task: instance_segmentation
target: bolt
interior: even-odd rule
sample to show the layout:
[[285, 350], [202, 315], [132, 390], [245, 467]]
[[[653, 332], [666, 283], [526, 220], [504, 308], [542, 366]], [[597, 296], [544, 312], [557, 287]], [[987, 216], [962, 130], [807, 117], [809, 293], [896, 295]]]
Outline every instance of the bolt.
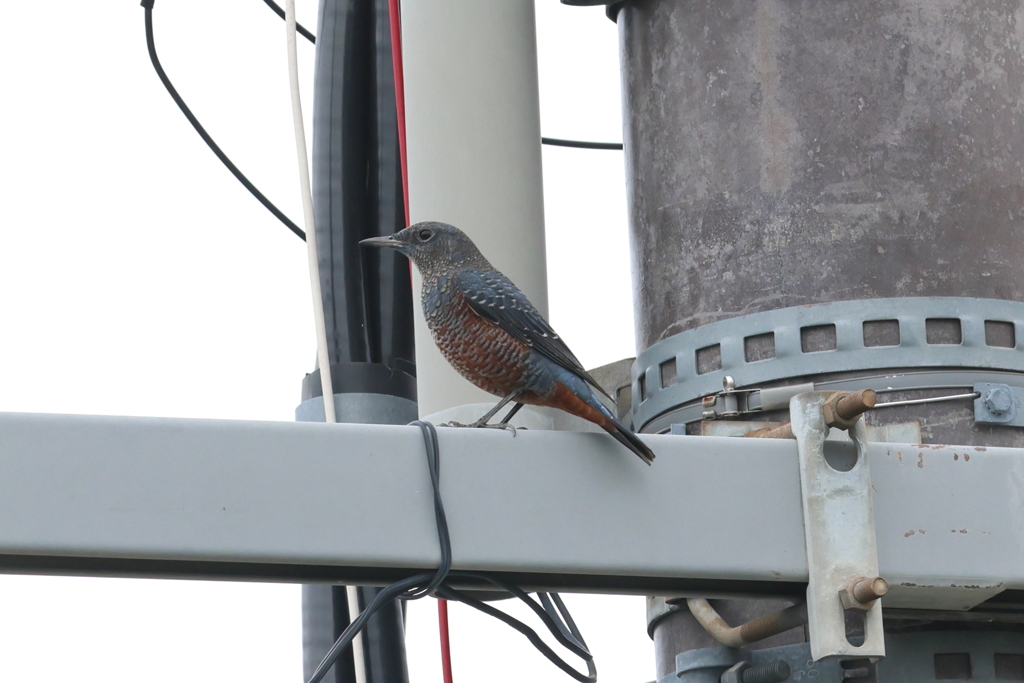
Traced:
[[723, 379], [723, 388], [726, 392], [735, 390], [736, 385], [733, 377], [729, 376], [725, 376]]
[[877, 396], [876, 391], [869, 389], [863, 389], [851, 394], [844, 392], [835, 392], [831, 394], [822, 406], [823, 416], [827, 425], [843, 429], [850, 429], [856, 422], [861, 414], [872, 408], [876, 404]]
[[875, 406], [877, 399], [877, 395], [875, 391], [871, 389], [862, 389], [839, 400], [836, 406], [836, 413], [842, 418], [848, 420], [854, 419], [859, 415]]
[[855, 576], [846, 580], [840, 588], [839, 595], [844, 609], [865, 612], [871, 609], [874, 605], [876, 600], [885, 595], [888, 589], [888, 583], [880, 577], [871, 577]]
[[740, 679], [741, 683], [780, 683], [789, 679], [791, 671], [789, 665], [784, 661], [779, 660], [768, 664], [763, 664], [749, 667], [741, 672]]
[[998, 415], [1002, 415], [1008, 413], [1013, 407], [1013, 398], [1009, 390], [1005, 387], [995, 387], [988, 390], [985, 395], [983, 401], [986, 408], [992, 413]]
[[888, 584], [882, 577], [875, 578], [865, 578], [854, 584], [852, 591], [855, 598], [862, 603], [867, 603], [877, 599], [885, 595], [888, 589]]

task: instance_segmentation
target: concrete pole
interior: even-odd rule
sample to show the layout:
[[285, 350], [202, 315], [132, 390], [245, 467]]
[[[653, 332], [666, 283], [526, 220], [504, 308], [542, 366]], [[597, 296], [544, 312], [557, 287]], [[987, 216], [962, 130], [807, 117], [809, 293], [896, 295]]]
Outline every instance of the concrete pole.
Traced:
[[[451, 223], [468, 233], [493, 264], [511, 278], [546, 316], [547, 298], [538, 82], [533, 0], [403, 0], [401, 7], [408, 145], [409, 196], [412, 222], [435, 220]], [[416, 294], [416, 358], [420, 415], [429, 415], [464, 404], [481, 404], [484, 410], [466, 407], [470, 413], [482, 412], [495, 401], [453, 371], [434, 346], [418, 303], [420, 282], [415, 274], [413, 287]]]

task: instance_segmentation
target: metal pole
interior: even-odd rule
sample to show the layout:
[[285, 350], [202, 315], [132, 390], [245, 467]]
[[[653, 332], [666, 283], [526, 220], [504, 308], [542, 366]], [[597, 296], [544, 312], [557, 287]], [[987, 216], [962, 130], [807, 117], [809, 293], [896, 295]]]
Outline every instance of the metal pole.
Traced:
[[[623, 3], [618, 13], [625, 109], [625, 147], [630, 203], [639, 352], [666, 338], [725, 319], [789, 307], [848, 300], [953, 296], [1024, 301], [1024, 283], [1018, 275], [1023, 256], [1024, 132], [1018, 111], [1024, 93], [1017, 3], [1007, 0], [786, 3], [780, 0]], [[868, 417], [874, 425], [916, 421], [925, 442], [1021, 446], [1022, 430], [976, 426], [972, 400], [890, 408]], [[675, 670], [675, 654], [711, 644], [688, 612], [662, 613], [654, 629], [659, 677]], [[878, 325], [864, 325], [863, 340], [867, 347], [899, 345], [900, 321], [880, 310]], [[961, 344], [961, 321], [953, 314], [927, 322], [927, 344]], [[716, 605], [734, 623], [779, 608], [745, 600]], [[747, 363], [775, 357], [773, 335], [744, 339]], [[1015, 348], [1014, 322], [992, 324], [988, 346]], [[837, 348], [828, 342], [828, 325], [808, 332], [802, 353]], [[819, 374], [798, 381], [814, 381], [879, 374], [865, 367], [859, 372]], [[922, 399], [935, 392], [887, 393], [885, 401]], [[708, 372], [718, 358], [702, 367], [699, 355], [697, 373]], [[787, 420], [781, 411], [757, 419]], [[673, 382], [674, 364], [662, 382]]]
[[[474, 0], [402, 0], [402, 18], [411, 221], [436, 220], [452, 223], [467, 232], [495, 265], [518, 284], [542, 313], [547, 314], [547, 297], [536, 42], [533, 0], [481, 2]], [[416, 351], [421, 414], [428, 415], [457, 405], [494, 402], [492, 397], [469, 384], [451, 368], [436, 349], [417, 306], [416, 321]]]

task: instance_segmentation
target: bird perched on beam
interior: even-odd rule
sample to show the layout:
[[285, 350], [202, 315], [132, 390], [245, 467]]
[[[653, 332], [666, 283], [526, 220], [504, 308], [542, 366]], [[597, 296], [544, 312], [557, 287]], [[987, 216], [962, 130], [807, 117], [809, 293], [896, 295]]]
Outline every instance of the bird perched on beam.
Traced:
[[[428, 326], [442, 354], [461, 375], [487, 392], [503, 398], [495, 407], [470, 427], [506, 427], [509, 419], [524, 404], [554, 407], [597, 424], [649, 465], [656, 455], [595, 396], [594, 389], [607, 396], [523, 293], [487, 261], [469, 237], [453, 226], [435, 221], [415, 224], [391, 236], [362, 240], [363, 245], [396, 249], [414, 262], [422, 276], [422, 304]], [[517, 404], [500, 424], [491, 425], [487, 422], [510, 401]]]

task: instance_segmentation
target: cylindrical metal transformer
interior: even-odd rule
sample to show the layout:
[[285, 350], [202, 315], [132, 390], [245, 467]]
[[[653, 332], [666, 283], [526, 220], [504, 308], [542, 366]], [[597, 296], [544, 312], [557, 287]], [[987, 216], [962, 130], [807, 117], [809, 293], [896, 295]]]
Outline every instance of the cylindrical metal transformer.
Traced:
[[633, 243], [638, 350], [672, 335], [720, 319], [789, 306], [881, 297], [964, 296], [1024, 301], [1020, 264], [1024, 262], [1024, 10], [1016, 0], [872, 0], [811, 2], [786, 0], [651, 0], [627, 3], [619, 13], [625, 109], [626, 150]]
[[[971, 399], [892, 408], [868, 417], [873, 426], [900, 424], [917, 429], [920, 442], [1024, 446], [1024, 422], [992, 417], [998, 398], [1024, 389], [1024, 307], [1024, 200], [1024, 4], [1016, 0], [823, 0], [635, 0], [619, 7], [628, 196], [630, 207], [638, 360], [634, 369], [633, 416], [636, 429], [665, 432], [675, 422], [698, 434], [715, 420], [784, 420], [788, 398], [752, 417], [755, 394], [728, 395], [724, 414], [707, 409], [707, 398], [723, 389], [760, 390], [759, 401], [788, 384], [816, 388], [889, 390], [879, 402], [977, 393], [979, 383], [1013, 385], [978, 394], [983, 410]], [[653, 622], [659, 678], [673, 672], [678, 652], [708, 646], [706, 633], [683, 611]], [[721, 605], [739, 615], [765, 611], [759, 600]]]

